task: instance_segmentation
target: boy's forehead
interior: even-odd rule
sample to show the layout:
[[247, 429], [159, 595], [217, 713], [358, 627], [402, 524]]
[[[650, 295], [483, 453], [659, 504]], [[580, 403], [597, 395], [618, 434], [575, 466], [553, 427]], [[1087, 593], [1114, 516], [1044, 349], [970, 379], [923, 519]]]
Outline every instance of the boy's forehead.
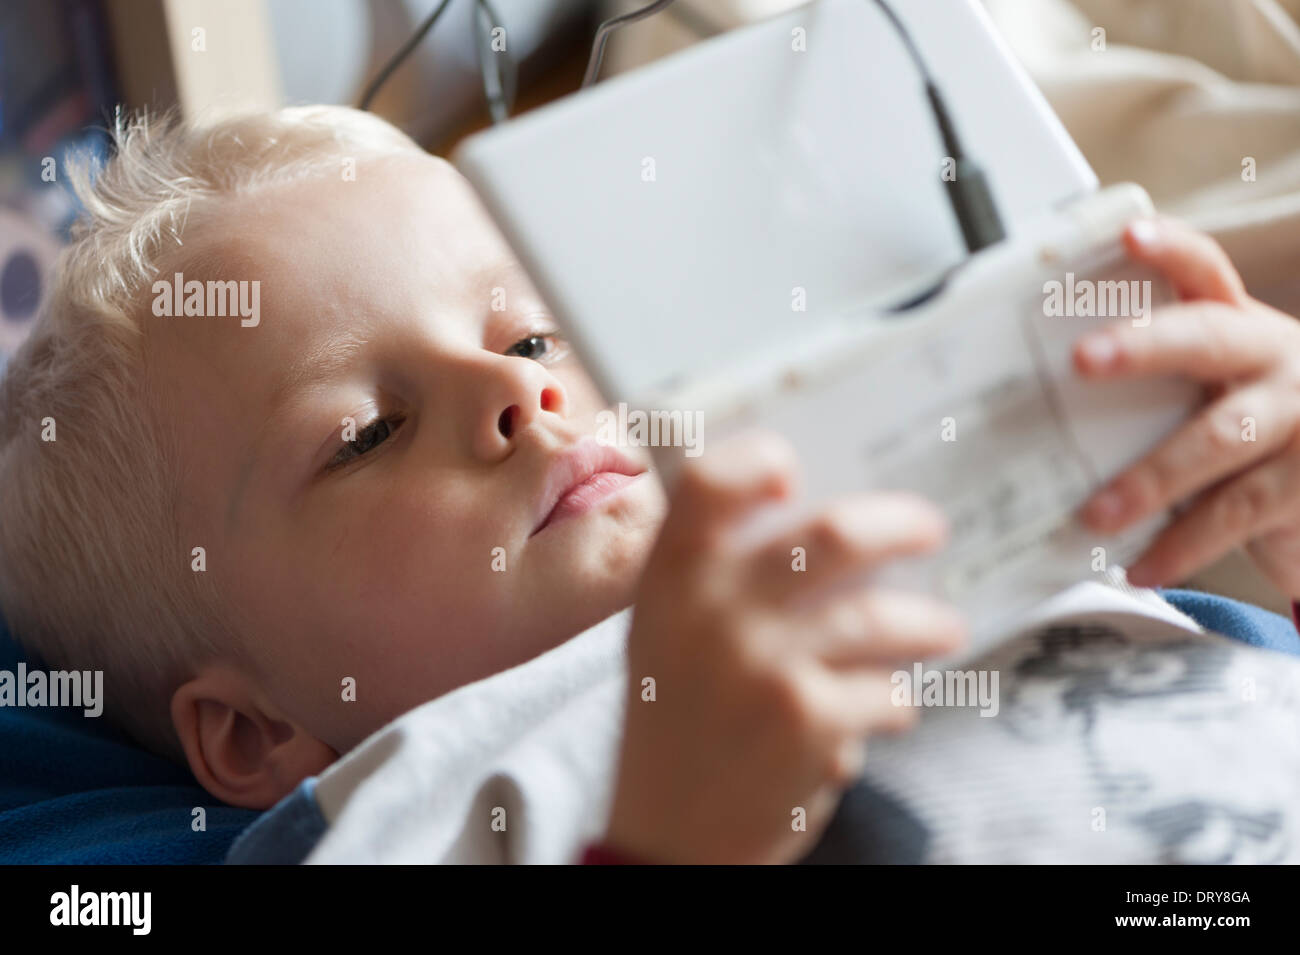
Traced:
[[[150, 338], [156, 357], [173, 364], [182, 352], [209, 370], [236, 371], [254, 391], [251, 377], [272, 377], [269, 373], [290, 364], [292, 357], [343, 334], [362, 338], [381, 332], [385, 322], [408, 321], [437, 302], [441, 313], [474, 312], [497, 285], [518, 289], [529, 281], [467, 182], [449, 163], [434, 157], [395, 157], [355, 164], [354, 176], [324, 174], [221, 201], [185, 235], [185, 244], [160, 262], [159, 277], [173, 285], [237, 283], [251, 306], [255, 291], [259, 314], [257, 324], [245, 326], [238, 318], [176, 316], [152, 319]], [[255, 373], [271, 359], [267, 376]]]
[[356, 165], [352, 175], [326, 175], [271, 189], [267, 193], [247, 196], [230, 213], [232, 217], [246, 216], [243, 225], [223, 232], [222, 244], [238, 246], [244, 239], [250, 242], [263, 262], [283, 262], [295, 269], [318, 264], [336, 270], [350, 270], [359, 265], [382, 273], [403, 268], [424, 273], [437, 268], [460, 271], [481, 267], [510, 254], [505, 243], [464, 178], [446, 162], [435, 157], [393, 157]]
[[511, 251], [460, 173], [437, 157], [393, 157], [357, 164], [351, 176], [323, 174], [307, 180], [272, 186], [218, 204], [158, 270], [165, 279], [182, 270], [185, 280], [259, 282], [262, 313], [279, 324], [294, 324], [291, 319], [300, 316], [326, 320], [339, 310], [368, 313], [386, 311], [405, 312], [430, 295], [445, 301], [503, 283], [511, 276], [526, 280]]

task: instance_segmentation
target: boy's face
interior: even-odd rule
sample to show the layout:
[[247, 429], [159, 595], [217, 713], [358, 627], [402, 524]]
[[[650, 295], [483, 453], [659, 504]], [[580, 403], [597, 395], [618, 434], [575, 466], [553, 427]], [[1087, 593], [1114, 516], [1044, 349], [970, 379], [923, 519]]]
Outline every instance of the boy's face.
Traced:
[[[663, 491], [638, 449], [603, 449], [625, 459], [598, 467], [641, 476], [601, 478], [565, 502], [543, 529], [537, 528], [574, 477], [557, 471], [561, 456], [594, 433], [602, 400], [464, 179], [443, 160], [414, 156], [358, 164], [354, 181], [325, 177], [235, 200], [186, 235], [186, 256], [160, 270], [164, 278], [260, 281], [260, 322], [245, 328], [238, 317], [150, 317], [148, 366], [177, 430], [185, 473], [180, 516], [247, 642], [256, 672], [245, 675], [280, 712], [337, 752], [344, 752], [391, 718], [446, 691], [525, 661], [627, 605], [664, 511]], [[355, 679], [355, 702], [343, 701], [345, 679]]]

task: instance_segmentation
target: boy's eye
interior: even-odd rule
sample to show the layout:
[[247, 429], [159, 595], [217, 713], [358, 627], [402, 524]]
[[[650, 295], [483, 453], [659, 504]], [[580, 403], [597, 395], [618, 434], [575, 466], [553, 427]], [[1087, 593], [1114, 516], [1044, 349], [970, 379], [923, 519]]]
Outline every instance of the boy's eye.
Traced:
[[379, 418], [358, 431], [355, 440], [344, 443], [326, 467], [331, 470], [340, 467], [364, 455], [390, 437], [400, 424], [400, 419]]
[[528, 336], [511, 345], [503, 354], [522, 357], [540, 361], [545, 357], [548, 361], [557, 360], [564, 355], [561, 338], [555, 333], [540, 333]]

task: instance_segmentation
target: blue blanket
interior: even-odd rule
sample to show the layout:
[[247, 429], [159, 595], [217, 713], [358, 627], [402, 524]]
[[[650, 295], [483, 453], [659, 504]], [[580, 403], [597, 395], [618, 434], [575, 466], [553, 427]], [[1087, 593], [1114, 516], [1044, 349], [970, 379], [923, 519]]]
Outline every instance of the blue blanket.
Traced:
[[[260, 814], [255, 811], [230, 807], [217, 802], [198, 785], [189, 770], [140, 748], [100, 718], [86, 718], [80, 709], [0, 707], [0, 863], [220, 863], [236, 836]], [[0, 623], [0, 669], [14, 672], [23, 655]], [[42, 663], [28, 659], [28, 669], [43, 668]], [[195, 809], [204, 809], [203, 829]]]
[[[80, 710], [0, 708], [0, 863], [220, 863], [240, 833], [249, 830], [234, 856], [240, 861], [296, 861], [304, 856], [325, 824], [315, 809], [310, 779], [267, 814], [221, 805], [199, 787], [188, 770], [144, 751], [101, 720], [84, 718]], [[1254, 645], [1300, 655], [1300, 638], [1290, 620], [1249, 605], [1203, 593], [1170, 589], [1162, 595], [1205, 627]], [[0, 623], [0, 669], [14, 671], [22, 656]], [[195, 830], [196, 808], [205, 809], [205, 829]], [[28, 661], [29, 668], [42, 666], [38, 661]], [[263, 825], [249, 829], [261, 816]]]

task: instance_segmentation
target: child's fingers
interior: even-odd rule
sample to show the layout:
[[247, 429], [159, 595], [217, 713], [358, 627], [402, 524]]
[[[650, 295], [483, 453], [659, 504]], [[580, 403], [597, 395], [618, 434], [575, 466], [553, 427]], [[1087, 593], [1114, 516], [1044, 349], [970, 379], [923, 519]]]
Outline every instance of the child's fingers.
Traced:
[[819, 655], [825, 664], [837, 666], [919, 660], [958, 649], [966, 639], [966, 627], [960, 615], [943, 603], [921, 594], [877, 589], [864, 589], [835, 598], [811, 615], [809, 650]]
[[891, 559], [928, 553], [942, 546], [947, 534], [946, 520], [938, 508], [916, 494], [869, 492], [845, 496], [831, 503], [802, 524], [763, 545], [751, 561], [750, 592], [779, 604], [796, 594], [828, 586]]
[[864, 667], [856, 669], [836, 670], [813, 668], [803, 678], [806, 694], [816, 701], [821, 719], [829, 731], [828, 735], [843, 740], [863, 737], [872, 732], [902, 730], [913, 724], [917, 715], [914, 707], [895, 705], [893, 701], [894, 684], [889, 669]]
[[1280, 357], [1281, 337], [1256, 316], [1231, 306], [1211, 301], [1168, 305], [1157, 310], [1153, 321], [1147, 326], [1116, 324], [1083, 336], [1074, 346], [1073, 358], [1078, 372], [1094, 378], [1184, 375], [1204, 381], [1221, 381], [1266, 370]]
[[1182, 299], [1210, 299], [1231, 304], [1239, 304], [1246, 296], [1243, 282], [1225, 251], [1214, 239], [1177, 220], [1166, 217], [1138, 219], [1130, 224], [1124, 234], [1124, 244], [1133, 258], [1157, 269], [1167, 277]]
[[1273, 387], [1259, 383], [1228, 393], [1186, 423], [1135, 464], [1107, 484], [1086, 502], [1079, 515], [1087, 525], [1101, 532], [1113, 532], [1159, 512], [1275, 452], [1290, 440], [1296, 426]]
[[1179, 581], [1208, 565], [1244, 542], [1292, 519], [1296, 507], [1287, 497], [1300, 479], [1300, 462], [1292, 455], [1284, 455], [1245, 473], [1210, 492], [1164, 530], [1128, 572], [1129, 581], [1136, 586], [1160, 586]]
[[706, 549], [732, 523], [762, 503], [789, 498], [794, 493], [798, 478], [798, 459], [793, 446], [778, 433], [762, 429], [752, 429], [718, 444], [707, 454], [684, 463], [671, 495], [670, 508], [660, 538], [670, 549]]

